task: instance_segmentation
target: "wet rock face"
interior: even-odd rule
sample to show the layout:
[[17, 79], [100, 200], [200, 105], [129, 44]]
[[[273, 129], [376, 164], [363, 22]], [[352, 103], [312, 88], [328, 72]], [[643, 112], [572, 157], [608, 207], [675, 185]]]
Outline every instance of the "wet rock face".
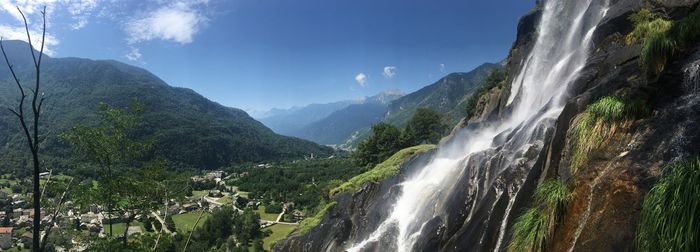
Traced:
[[[422, 229], [422, 235], [413, 248], [417, 251], [492, 251], [497, 247], [504, 249], [509, 239], [505, 239], [504, 244], [497, 244], [501, 222], [507, 221], [509, 230], [517, 214], [528, 207], [537, 184], [545, 179], [559, 179], [566, 182], [575, 193], [548, 247], [552, 251], [627, 251], [633, 248], [635, 231], [644, 195], [656, 180], [662, 167], [672, 161], [700, 154], [700, 91], [692, 88], [693, 68], [700, 60], [700, 49], [696, 49], [672, 63], [656, 83], [648, 81], [640, 71], [638, 60], [639, 45], [624, 45], [624, 37], [632, 28], [626, 17], [641, 5], [641, 0], [611, 0], [609, 14], [594, 35], [595, 47], [578, 80], [571, 87], [572, 96], [557, 120], [555, 128], [539, 130], [544, 140], [526, 151], [526, 160], [519, 160], [500, 176], [493, 186], [481, 192], [486, 200], [479, 206], [472, 206], [474, 197], [469, 174], [459, 178], [462, 188], [455, 189], [448, 203], [450, 212], [441, 218], [431, 219]], [[366, 184], [360, 192], [340, 194], [335, 200], [339, 203], [324, 218], [319, 226], [303, 236], [296, 235], [275, 245], [274, 251], [341, 251], [349, 245], [342, 243], [372, 231], [388, 215], [390, 198], [397, 196], [400, 190], [397, 185], [413, 172], [405, 167], [417, 167], [416, 163], [427, 162], [432, 154], [426, 154], [412, 160], [403, 167], [401, 173], [379, 184]], [[607, 95], [622, 95], [648, 101], [653, 112], [646, 118], [631, 122], [615, 134], [609, 145], [593, 154], [590, 162], [573, 175], [570, 170], [572, 124], [587, 105]], [[541, 13], [535, 11], [522, 18], [519, 25], [517, 38], [508, 60], [508, 69], [519, 69], [533, 43], [532, 36]], [[508, 112], [505, 106], [510, 86], [492, 90], [480, 100], [480, 112], [470, 120], [466, 127], [489, 123], [489, 119], [501, 117]], [[659, 4], [686, 9], [699, 1], [687, 1], [657, 0]], [[380, 241], [366, 246], [364, 251], [378, 251], [392, 247]], [[504, 219], [502, 213], [514, 196], [513, 214]], [[512, 180], [525, 180], [520, 190], [508, 186]], [[500, 160], [484, 152], [482, 158], [490, 158], [494, 163]], [[489, 167], [478, 169], [466, 166], [464, 170], [487, 171]], [[508, 84], [517, 73], [510, 71]], [[471, 217], [481, 221], [464, 221]], [[522, 165], [533, 169], [519, 169]], [[670, 13], [677, 9], [666, 9]], [[510, 237], [509, 231], [503, 235]], [[508, 192], [519, 191], [514, 195]]]
[[397, 185], [413, 172], [412, 167], [420, 167], [426, 164], [434, 153], [434, 149], [413, 157], [402, 164], [400, 173], [380, 183], [365, 183], [360, 191], [352, 193], [341, 193], [333, 199], [338, 203], [326, 215], [318, 226], [304, 235], [292, 234], [291, 238], [278, 242], [272, 251], [343, 251], [349, 244], [343, 243], [358, 234], [369, 233], [376, 228], [389, 213], [392, 201], [388, 199], [397, 197], [400, 191]]
[[700, 1], [696, 0], [654, 0], [654, 2], [663, 6], [668, 7], [679, 7], [692, 6], [698, 3]]

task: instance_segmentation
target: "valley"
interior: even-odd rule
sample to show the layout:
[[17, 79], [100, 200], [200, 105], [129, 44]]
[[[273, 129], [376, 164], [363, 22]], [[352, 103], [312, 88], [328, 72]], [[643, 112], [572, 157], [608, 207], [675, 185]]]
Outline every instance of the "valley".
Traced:
[[[293, 6], [283, 2], [230, 3], [189, 0], [115, 3], [10, 2], [0, 8], [1, 60], [0, 64], [0, 251], [330, 251], [700, 251], [700, 88], [700, 1], [663, 0], [553, 0], [512, 3], [473, 2], [401, 3], [401, 7], [362, 0], [354, 4], [300, 1]], [[128, 54], [114, 57], [114, 51], [127, 48]], [[98, 40], [106, 49], [93, 49]]]

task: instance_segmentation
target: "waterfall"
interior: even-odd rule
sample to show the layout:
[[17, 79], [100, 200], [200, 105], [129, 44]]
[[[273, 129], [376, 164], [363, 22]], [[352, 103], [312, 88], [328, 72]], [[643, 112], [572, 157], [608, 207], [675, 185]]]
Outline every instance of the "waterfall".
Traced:
[[[442, 145], [429, 163], [423, 167], [419, 167], [400, 184], [401, 194], [391, 208], [390, 213], [376, 229], [366, 234], [358, 234], [345, 243], [347, 251], [361, 251], [370, 247], [380, 251], [407, 251], [420, 250], [415, 244], [422, 235], [433, 235], [427, 226], [436, 221], [445, 225], [454, 225], [450, 221], [451, 202], [462, 200], [468, 209], [465, 221], [457, 224], [464, 226], [490, 218], [495, 214], [500, 221], [495, 251], [504, 246], [503, 241], [506, 231], [508, 216], [518, 214], [510, 212], [517, 194], [534, 162], [531, 152], [539, 153], [544, 144], [545, 135], [552, 132], [556, 120], [569, 96], [567, 90], [586, 63], [594, 31], [607, 12], [607, 1], [591, 0], [550, 0], [545, 2], [535, 44], [512, 82], [508, 105], [513, 112], [490, 126], [463, 129], [449, 144]], [[504, 211], [495, 211], [499, 199], [506, 199], [508, 203]], [[478, 239], [472, 239], [482, 243], [486, 237], [479, 232], [473, 232]], [[486, 208], [489, 217], [476, 210]]]
[[683, 71], [684, 75], [683, 85], [686, 90], [690, 93], [695, 93], [700, 91], [700, 60], [698, 60], [689, 64]]

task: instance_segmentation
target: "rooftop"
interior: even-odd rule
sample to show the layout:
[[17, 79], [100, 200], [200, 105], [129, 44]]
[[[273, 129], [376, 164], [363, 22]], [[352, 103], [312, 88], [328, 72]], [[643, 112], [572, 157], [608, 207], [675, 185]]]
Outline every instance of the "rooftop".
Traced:
[[13, 230], [13, 227], [0, 227], [0, 234], [11, 234]]

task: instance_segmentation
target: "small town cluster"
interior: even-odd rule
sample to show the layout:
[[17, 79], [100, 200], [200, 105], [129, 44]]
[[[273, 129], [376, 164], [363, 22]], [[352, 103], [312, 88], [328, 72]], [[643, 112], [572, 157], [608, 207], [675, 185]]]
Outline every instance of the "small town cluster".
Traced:
[[[190, 178], [194, 184], [209, 185], [210, 188], [192, 191], [192, 195], [179, 199], [170, 199], [161, 209], [152, 212], [147, 216], [137, 216], [135, 221], [127, 228], [122, 220], [128, 216], [118, 216], [113, 218], [112, 231], [118, 238], [126, 231], [127, 235], [148, 232], [162, 232], [173, 235], [179, 231], [191, 231], [194, 225], [192, 217], [202, 215], [201, 210], [208, 214], [213, 212], [224, 206], [229, 206], [241, 212], [246, 208], [250, 208], [261, 214], [260, 228], [266, 228], [275, 225], [297, 225], [305, 216], [305, 212], [294, 209], [294, 202], [283, 202], [280, 213], [264, 213], [264, 207], [258, 199], [248, 199], [248, 192], [239, 192], [235, 186], [228, 185], [226, 181], [249, 176], [248, 172], [233, 173], [229, 174], [223, 171], [212, 171], [205, 174], [194, 176]], [[7, 187], [0, 190], [0, 223], [0, 250], [16, 249], [20, 251], [31, 247], [32, 237], [31, 228], [34, 216], [33, 210], [30, 204], [32, 193], [13, 188], [6, 182], [0, 184]], [[54, 228], [62, 230], [74, 230], [85, 238], [96, 237], [106, 237], [109, 230], [109, 220], [107, 212], [104, 206], [92, 205], [84, 209], [77, 206], [73, 201], [67, 200], [58, 211], [47, 210], [42, 208], [42, 223], [55, 223]], [[74, 238], [70, 241], [73, 245], [71, 251], [81, 251], [88, 247], [81, 239]], [[66, 248], [56, 247], [56, 251], [66, 251]], [[42, 179], [46, 179], [49, 173], [42, 173]]]

